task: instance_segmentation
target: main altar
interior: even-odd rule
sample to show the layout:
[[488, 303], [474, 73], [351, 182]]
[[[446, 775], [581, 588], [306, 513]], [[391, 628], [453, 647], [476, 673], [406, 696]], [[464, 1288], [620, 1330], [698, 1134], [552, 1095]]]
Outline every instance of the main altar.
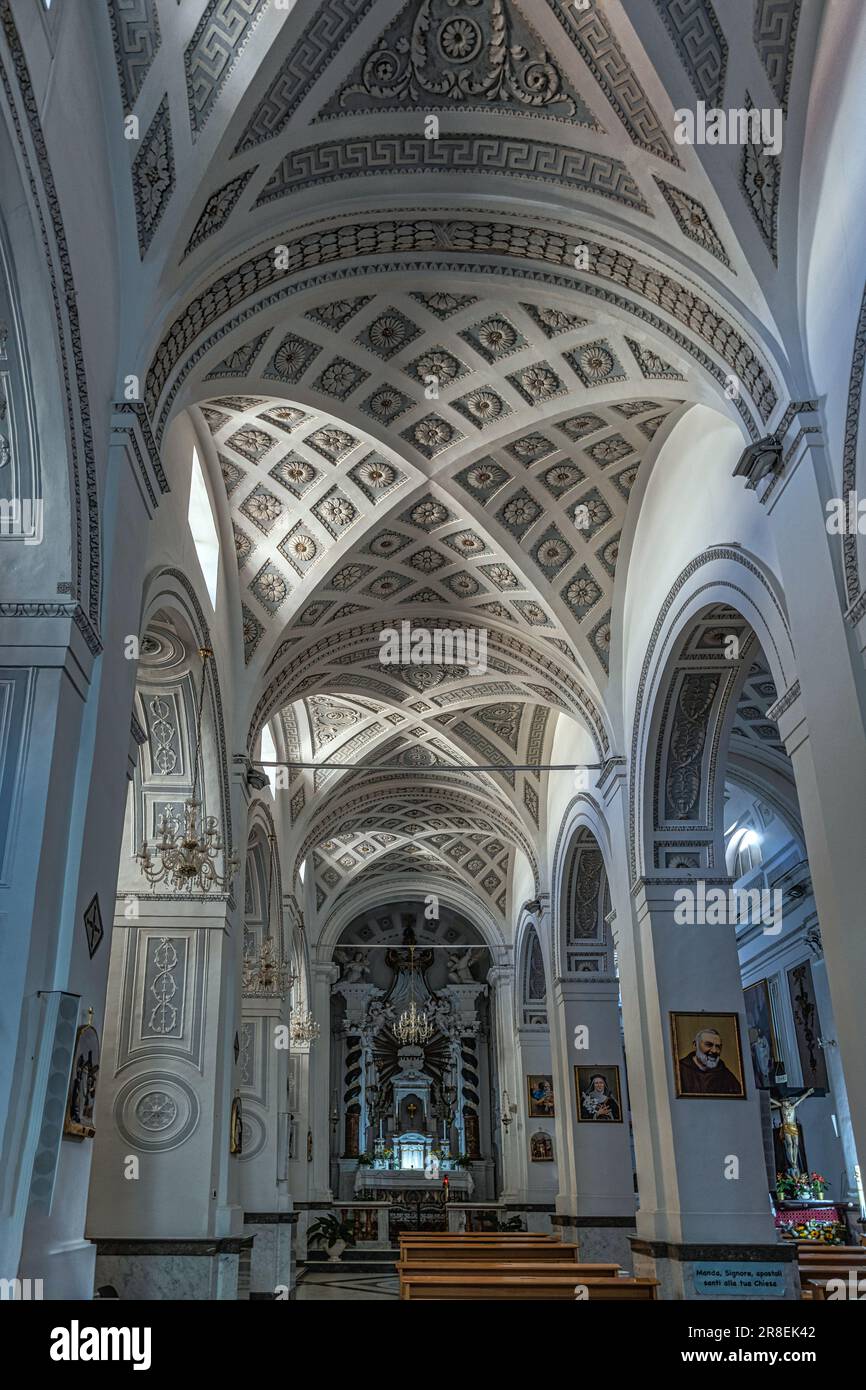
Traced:
[[[485, 1031], [487, 983], [473, 977], [472, 964], [483, 953], [470, 946], [432, 949], [407, 924], [399, 944], [383, 946], [374, 953], [353, 945], [342, 952], [340, 979], [331, 986], [336, 1006], [334, 1029], [334, 1060], [339, 1069], [333, 1112], [335, 1119], [334, 1189], [344, 1201], [364, 1197], [406, 1205], [468, 1199], [477, 1192], [485, 1198], [492, 1181], [492, 1162], [482, 1149], [482, 1127], [490, 1127], [482, 1079], [489, 1063], [478, 1045]], [[396, 1024], [412, 1005], [428, 1020], [428, 1033], [422, 1041], [404, 1041]]]
[[375, 1192], [380, 1201], [391, 1194], [405, 1195], [411, 1193], [442, 1192], [448, 1195], [472, 1196], [474, 1184], [470, 1173], [458, 1167], [438, 1140], [429, 1135], [410, 1132], [395, 1138], [392, 1146], [386, 1148], [384, 1141], [377, 1139], [374, 1160], [359, 1167], [355, 1180], [355, 1192], [359, 1194]]

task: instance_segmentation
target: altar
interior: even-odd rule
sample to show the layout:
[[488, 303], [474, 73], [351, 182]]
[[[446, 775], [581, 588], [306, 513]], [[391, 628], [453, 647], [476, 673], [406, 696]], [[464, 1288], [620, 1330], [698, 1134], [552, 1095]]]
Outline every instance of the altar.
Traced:
[[456, 1166], [442, 1142], [420, 1132], [408, 1131], [394, 1137], [390, 1147], [377, 1140], [373, 1162], [359, 1166], [355, 1180], [355, 1193], [374, 1191], [383, 1194], [397, 1194], [408, 1190], [438, 1192], [445, 1190], [443, 1181], [447, 1179], [448, 1194], [471, 1195], [474, 1189], [471, 1173]]
[[375, 1192], [382, 1201], [391, 1196], [398, 1197], [409, 1192], [441, 1193], [444, 1189], [444, 1180], [447, 1179], [449, 1196], [463, 1198], [473, 1195], [474, 1185], [471, 1174], [465, 1170], [441, 1171], [438, 1177], [425, 1178], [423, 1170], [412, 1170], [378, 1169], [367, 1166], [358, 1169], [355, 1180], [355, 1194]]

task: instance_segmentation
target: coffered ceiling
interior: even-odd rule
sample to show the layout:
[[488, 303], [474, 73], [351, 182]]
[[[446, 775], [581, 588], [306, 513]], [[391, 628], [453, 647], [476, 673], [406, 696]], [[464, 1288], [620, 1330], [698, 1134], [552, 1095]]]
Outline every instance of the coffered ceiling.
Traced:
[[[181, 411], [189, 410], [233, 529], [243, 627], [237, 662], [249, 703], [249, 752], [270, 720], [284, 756], [311, 766], [294, 769], [288, 796], [295, 857], [312, 863], [317, 905], [329, 907], [359, 879], [419, 872], [456, 878], [503, 914], [519, 856], [538, 874], [547, 792], [544, 763], [560, 720], [575, 721], [599, 765], [613, 752], [604, 699], [615, 670], [618, 635], [611, 627], [643, 483], [665, 439], [692, 403], [710, 404], [739, 423], [745, 440], [767, 433], [786, 404], [785, 324], [796, 266], [787, 253], [786, 213], [796, 202], [799, 129], [787, 120], [783, 156], [756, 147], [684, 147], [674, 137], [674, 110], [696, 103], [782, 107], [807, 83], [817, 21], [795, 0], [716, 5], [707, 0], [594, 0], [580, 9], [559, 0], [311, 0], [286, 9], [266, 0], [106, 0], [117, 76], [107, 105], [138, 116], [141, 140], [121, 143], [136, 231], [125, 269], [142, 302], [140, 350], [145, 406], [158, 443]], [[382, 664], [381, 629], [404, 622], [486, 630], [487, 670]]]

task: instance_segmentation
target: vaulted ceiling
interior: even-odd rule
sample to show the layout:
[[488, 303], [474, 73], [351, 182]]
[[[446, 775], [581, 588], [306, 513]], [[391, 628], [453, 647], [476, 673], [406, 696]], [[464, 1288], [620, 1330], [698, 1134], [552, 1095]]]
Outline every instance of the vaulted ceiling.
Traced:
[[[546, 773], [514, 766], [546, 761], [558, 720], [575, 720], [599, 764], [612, 752], [603, 699], [611, 670], [621, 537], [631, 533], [642, 480], [675, 422], [697, 401], [739, 420], [745, 439], [765, 434], [786, 402], [785, 332], [795, 271], [785, 213], [796, 201], [798, 125], [787, 122], [783, 156], [752, 146], [685, 147], [674, 140], [674, 109], [696, 104], [781, 106], [807, 85], [817, 20], [793, 0], [757, 0], [734, 7], [703, 0], [592, 0], [582, 8], [556, 0], [306, 0], [288, 9], [265, 0], [107, 0], [118, 80], [108, 100], [139, 119], [140, 141], [121, 141], [135, 226], [125, 269], [138, 289], [145, 405], [158, 443], [181, 410], [190, 411], [233, 527], [243, 619], [241, 677], [250, 695], [249, 749], [270, 719], [286, 756], [315, 766], [294, 772], [289, 797], [295, 857], [313, 862], [317, 903], [330, 905], [357, 880], [408, 872], [451, 876], [505, 915], [517, 854], [538, 874], [537, 845], [545, 833]], [[402, 621], [487, 629], [487, 670], [381, 665], [380, 630]]]

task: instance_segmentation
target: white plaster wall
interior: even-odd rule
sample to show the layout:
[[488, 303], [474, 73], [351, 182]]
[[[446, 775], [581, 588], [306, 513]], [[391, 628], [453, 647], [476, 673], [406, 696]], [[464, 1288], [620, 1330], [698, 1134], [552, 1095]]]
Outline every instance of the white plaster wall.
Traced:
[[838, 486], [841, 476], [842, 444], [855, 329], [866, 282], [866, 143], [863, 139], [863, 74], [866, 69], [866, 7], [843, 0], [827, 0], [808, 110], [803, 156], [799, 217], [799, 276], [802, 330], [809, 370], [817, 396], [826, 396], [827, 443], [832, 476]]
[[768, 518], [753, 493], [746, 491], [742, 480], [731, 475], [744, 446], [743, 434], [734, 424], [706, 406], [694, 406], [674, 428], [657, 459], [641, 507], [630, 560], [624, 607], [624, 687], [625, 729], [630, 732], [634, 712], [636, 688], [654, 623], [675, 580], [692, 559], [710, 546], [735, 542], [777, 573], [775, 547]]

